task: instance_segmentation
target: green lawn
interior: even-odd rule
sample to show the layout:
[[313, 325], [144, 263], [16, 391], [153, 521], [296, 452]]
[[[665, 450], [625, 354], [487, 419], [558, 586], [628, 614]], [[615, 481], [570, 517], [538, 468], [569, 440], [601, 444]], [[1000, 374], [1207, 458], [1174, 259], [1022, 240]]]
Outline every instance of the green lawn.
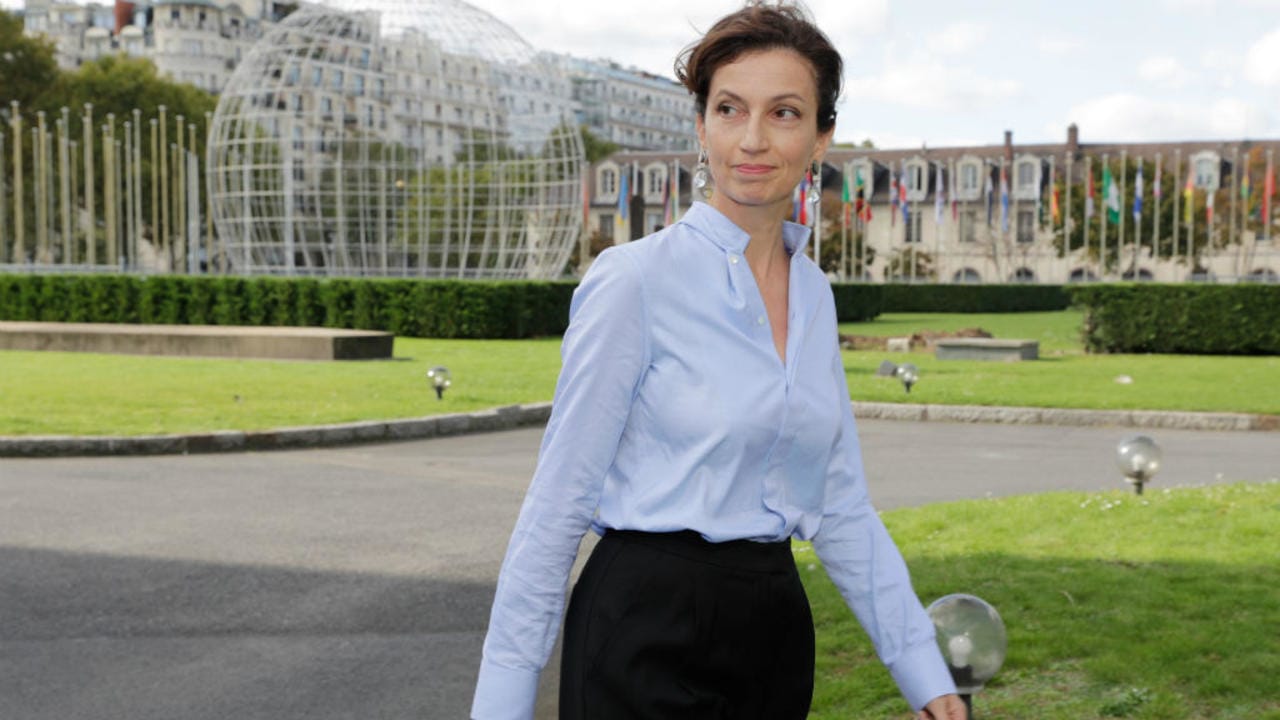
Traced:
[[[559, 338], [513, 341], [396, 339], [394, 361], [320, 363], [193, 359], [65, 353], [0, 352], [0, 435], [71, 434], [140, 434], [238, 429], [242, 430], [421, 416], [551, 399], [559, 366]], [[1280, 358], [1129, 355], [1093, 356], [1083, 354], [1078, 337], [1079, 312], [997, 315], [888, 314], [871, 323], [842, 325], [842, 331], [870, 335], [905, 335], [919, 330], [982, 327], [999, 337], [1040, 339], [1043, 360], [1023, 363], [937, 362], [930, 353], [846, 352], [845, 362], [853, 399], [873, 401], [1059, 407], [1198, 410], [1280, 414], [1280, 367]], [[875, 368], [885, 359], [914, 362], [921, 370], [921, 380], [909, 396], [896, 381], [874, 376]], [[424, 376], [432, 365], [449, 366], [456, 382], [443, 401], [437, 401]], [[1128, 385], [1115, 382], [1122, 375], [1133, 379]]]
[[[1000, 611], [1009, 635], [1009, 653], [1003, 670], [975, 701], [975, 716], [983, 720], [1088, 720], [1112, 717], [1151, 719], [1280, 720], [1280, 528], [1280, 483], [1271, 482], [1160, 490], [1141, 497], [1119, 490], [1097, 493], [1063, 493], [958, 502], [885, 512], [882, 516], [910, 565], [916, 590], [925, 604], [955, 591], [985, 598]], [[818, 637], [818, 678], [812, 720], [856, 718], [907, 719], [906, 707], [863, 633], [806, 544], [796, 544], [796, 557], [813, 605]]]

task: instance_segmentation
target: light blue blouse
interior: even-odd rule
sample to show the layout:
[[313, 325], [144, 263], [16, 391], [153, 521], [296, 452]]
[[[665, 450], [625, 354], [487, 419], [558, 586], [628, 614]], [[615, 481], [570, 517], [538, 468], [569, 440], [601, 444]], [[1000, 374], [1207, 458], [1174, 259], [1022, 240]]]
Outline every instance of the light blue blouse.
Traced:
[[660, 532], [693, 529], [712, 542], [743, 538], [766, 541], [810, 539], [825, 568], [860, 621], [909, 703], [916, 709], [955, 688], [935, 642], [933, 626], [912, 589], [905, 564], [868, 499], [857, 434], [838, 343], [834, 302], [827, 279], [802, 251], [810, 231], [789, 222], [782, 233], [791, 256], [786, 364], [778, 356], [762, 298], [743, 254], [750, 236], [709, 205], [696, 202], [681, 221], [638, 242], [608, 249], [599, 256], [574, 294], [562, 351], [563, 364], [534, 475], [511, 538], [498, 583], [472, 710], [475, 720], [532, 719], [538, 677], [556, 640], [571, 568], [585, 530], [628, 529]]

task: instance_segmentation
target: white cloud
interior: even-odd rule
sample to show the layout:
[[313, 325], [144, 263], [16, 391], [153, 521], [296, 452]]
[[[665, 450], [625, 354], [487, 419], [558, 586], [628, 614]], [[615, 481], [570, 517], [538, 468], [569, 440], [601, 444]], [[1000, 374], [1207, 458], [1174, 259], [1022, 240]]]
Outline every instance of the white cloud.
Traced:
[[967, 53], [979, 47], [985, 40], [988, 34], [988, 29], [986, 25], [970, 22], [961, 22], [952, 24], [930, 37], [926, 47], [939, 53], [956, 55]]
[[1265, 35], [1250, 47], [1245, 60], [1244, 71], [1245, 77], [1252, 82], [1265, 87], [1275, 87], [1280, 86], [1280, 26]]
[[1079, 38], [1063, 35], [1050, 35], [1039, 38], [1037, 42], [1037, 48], [1041, 54], [1049, 56], [1063, 56], [1075, 51], [1083, 49], [1084, 44]]
[[1227, 139], [1271, 134], [1280, 129], [1270, 115], [1259, 106], [1236, 98], [1223, 98], [1210, 103], [1182, 102], [1160, 100], [1128, 93], [1117, 93], [1090, 99], [1071, 107], [1064, 120], [1046, 126], [1046, 132], [1057, 134], [1071, 121], [1079, 125], [1082, 142], [1164, 141], [1218, 138]]
[[850, 77], [846, 83], [846, 93], [855, 98], [875, 100], [908, 107], [953, 111], [974, 111], [983, 109], [993, 103], [1007, 100], [1020, 92], [1022, 86], [1014, 80], [983, 77], [970, 68], [933, 61], [912, 63], [893, 62], [884, 73], [878, 76]]
[[1187, 71], [1177, 59], [1171, 56], [1155, 56], [1144, 59], [1139, 65], [1137, 71], [1140, 78], [1148, 83], [1171, 89], [1176, 89], [1185, 85], [1187, 77]]

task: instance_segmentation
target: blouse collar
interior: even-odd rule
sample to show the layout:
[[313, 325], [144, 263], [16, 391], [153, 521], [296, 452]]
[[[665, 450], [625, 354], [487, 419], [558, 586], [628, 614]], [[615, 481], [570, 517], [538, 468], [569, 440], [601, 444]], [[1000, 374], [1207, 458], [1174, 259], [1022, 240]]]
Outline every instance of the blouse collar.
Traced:
[[[721, 248], [726, 251], [740, 253], [744, 252], [750, 240], [750, 236], [725, 215], [705, 202], [695, 201], [680, 221], [687, 224]], [[794, 256], [798, 253], [802, 253], [811, 235], [811, 229], [804, 225], [784, 220], [782, 231], [784, 245], [789, 255]]]

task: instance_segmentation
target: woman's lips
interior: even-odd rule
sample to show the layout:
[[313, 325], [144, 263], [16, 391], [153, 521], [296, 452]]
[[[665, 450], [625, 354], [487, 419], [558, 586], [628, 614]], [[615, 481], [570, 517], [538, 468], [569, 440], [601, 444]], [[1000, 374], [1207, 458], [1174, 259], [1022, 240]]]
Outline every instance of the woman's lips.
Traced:
[[748, 164], [741, 164], [734, 167], [739, 173], [750, 175], [758, 175], [765, 174], [773, 170], [773, 167], [768, 165]]

